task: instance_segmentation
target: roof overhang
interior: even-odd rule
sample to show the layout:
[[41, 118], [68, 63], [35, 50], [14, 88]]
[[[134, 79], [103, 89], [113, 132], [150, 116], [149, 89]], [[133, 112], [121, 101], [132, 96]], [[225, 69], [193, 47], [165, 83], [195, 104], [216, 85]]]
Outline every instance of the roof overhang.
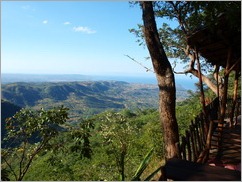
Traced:
[[[213, 65], [217, 65], [221, 66], [225, 68], [228, 58], [229, 58], [229, 67], [233, 66], [233, 70], [237, 70], [240, 71], [241, 69], [241, 31], [235, 30], [234, 30], [230, 27], [226, 26], [226, 22], [223, 22], [219, 24], [221, 25], [212, 28], [207, 27], [199, 30], [194, 33], [188, 37], [188, 45], [197, 50], [200, 54], [203, 57], [210, 63]], [[231, 51], [230, 54], [230, 58], [227, 56], [229, 55], [229, 51]]]

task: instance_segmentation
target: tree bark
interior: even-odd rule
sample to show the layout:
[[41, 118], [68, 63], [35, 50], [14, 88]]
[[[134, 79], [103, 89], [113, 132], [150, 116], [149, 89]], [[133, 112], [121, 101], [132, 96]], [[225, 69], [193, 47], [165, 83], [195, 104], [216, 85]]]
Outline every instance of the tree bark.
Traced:
[[145, 39], [151, 58], [154, 70], [155, 71], [159, 89], [159, 104], [160, 118], [164, 134], [165, 152], [165, 158], [168, 159], [173, 157], [177, 157], [179, 151], [176, 144], [180, 141], [179, 140], [178, 125], [176, 119], [175, 105], [176, 103], [176, 94], [175, 81], [173, 71], [169, 61], [165, 53], [159, 37], [155, 20], [152, 2], [143, 1], [145, 2], [140, 2], [143, 14], [144, 31], [144, 35]]

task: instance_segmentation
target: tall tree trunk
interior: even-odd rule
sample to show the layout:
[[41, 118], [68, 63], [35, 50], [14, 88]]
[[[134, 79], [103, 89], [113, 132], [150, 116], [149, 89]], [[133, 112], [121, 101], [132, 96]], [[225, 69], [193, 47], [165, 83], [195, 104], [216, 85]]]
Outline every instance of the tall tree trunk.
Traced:
[[160, 118], [164, 134], [165, 152], [165, 157], [166, 159], [178, 156], [178, 149], [176, 144], [180, 141], [179, 140], [178, 125], [176, 119], [175, 107], [176, 101], [176, 92], [174, 76], [170, 63], [165, 53], [159, 37], [155, 20], [152, 2], [143, 1], [145, 2], [140, 2], [141, 8], [142, 8], [143, 16], [144, 29], [143, 29], [146, 42], [151, 58], [154, 70], [155, 71], [159, 89], [159, 104]]

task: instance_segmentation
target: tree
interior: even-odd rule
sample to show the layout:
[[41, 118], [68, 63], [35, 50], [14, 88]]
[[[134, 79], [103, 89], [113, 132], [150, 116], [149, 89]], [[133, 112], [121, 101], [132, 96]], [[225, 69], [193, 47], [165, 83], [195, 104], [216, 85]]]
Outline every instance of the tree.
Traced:
[[158, 31], [156, 25], [153, 8], [153, 2], [140, 2], [141, 7], [143, 14], [143, 24], [144, 22], [143, 29], [144, 37], [150, 54], [153, 66], [156, 76], [158, 82], [159, 92], [159, 104], [160, 118], [162, 125], [164, 133], [165, 153], [165, 158], [170, 158], [178, 156], [178, 152], [177, 143], [179, 142], [178, 125], [176, 119], [175, 104], [176, 104], [175, 100], [176, 92], [174, 76], [172, 68], [170, 62], [169, 62], [159, 37]]
[[[131, 29], [130, 31], [138, 36], [138, 43], [142, 42], [142, 38], [144, 38], [150, 54], [160, 90], [160, 108], [164, 106], [164, 110], [160, 109], [161, 113], [161, 120], [171, 119], [171, 121], [163, 122], [164, 132], [165, 135], [171, 131], [173, 136], [176, 132], [176, 127], [171, 127], [170, 123], [175, 123], [172, 109], [169, 110], [166, 106], [167, 102], [161, 102], [167, 100], [172, 101], [173, 89], [167, 90], [169, 83], [174, 83], [173, 75], [170, 72], [171, 69], [165, 53], [171, 58], [180, 58], [184, 63], [188, 63], [187, 69], [181, 73], [185, 74], [190, 73], [199, 78], [199, 82], [201, 93], [201, 100], [203, 108], [204, 117], [207, 117], [205, 106], [205, 98], [203, 88], [203, 82], [218, 96], [222, 95], [222, 102], [220, 111], [221, 115], [220, 120], [223, 120], [225, 112], [227, 97], [227, 87], [229, 74], [240, 60], [236, 60], [236, 63], [232, 65], [227, 64], [222, 78], [219, 74], [221, 64], [216, 64], [212, 70], [212, 66], [206, 59], [201, 57], [195, 45], [190, 46], [189, 37], [203, 28], [207, 28], [211, 33], [218, 34], [221, 28], [220, 22], [223, 20], [227, 22], [229, 32], [240, 33], [240, 26], [241, 2], [207, 2], [201, 1], [197, 2], [191, 1], [160, 1], [152, 3], [144, 2], [140, 3], [142, 8], [144, 25], [139, 25], [139, 30]], [[171, 27], [167, 24], [163, 24], [161, 29], [157, 30], [156, 24], [154, 16], [169, 19], [177, 22], [177, 27]], [[165, 143], [172, 142], [168, 145], [174, 146], [173, 150], [176, 151], [174, 144], [176, 140], [167, 140], [168, 136], [165, 136]], [[213, 73], [215, 79], [210, 79], [203, 73]], [[222, 57], [226, 60], [231, 60], [231, 51], [227, 54], [228, 58]], [[162, 96], [162, 91], [168, 90], [170, 93]], [[224, 44], [230, 43], [229, 39], [225, 40]], [[168, 115], [164, 114], [165, 112], [169, 113], [171, 117], [169, 119]], [[171, 108], [173, 107], [173, 103], [171, 102]], [[235, 82], [239, 82], [237, 78]], [[168, 86], [163, 88], [160, 86]]]
[[42, 151], [50, 149], [59, 148], [61, 144], [59, 143], [51, 143], [51, 139], [57, 136], [61, 129], [60, 125], [64, 124], [68, 118], [68, 109], [63, 107], [46, 110], [42, 109], [37, 111], [33, 111], [28, 109], [22, 109], [18, 112], [12, 117], [6, 120], [7, 124], [7, 137], [4, 139], [10, 144], [8, 148], [2, 150], [2, 167], [7, 169], [13, 175], [17, 181], [21, 181], [29, 169], [35, 157]]
[[[177, 23], [177, 27], [170, 27], [167, 23], [163, 23], [161, 27], [158, 31], [160, 40], [161, 40], [163, 47], [169, 58], [176, 58], [180, 59], [183, 63], [187, 64], [184, 71], [174, 73], [181, 74], [187, 74], [189, 73], [198, 78], [199, 78], [199, 71], [196, 67], [196, 62], [198, 58], [196, 55], [196, 50], [188, 45], [188, 37], [198, 30], [207, 26], [213, 31], [213, 30], [218, 23], [219, 17], [221, 14], [226, 13], [226, 18], [229, 23], [229, 28], [240, 30], [240, 16], [241, 2], [228, 2], [190, 1], [159, 1], [153, 3], [155, 16], [158, 18], [167, 18]], [[219, 88], [219, 92], [222, 93], [223, 91], [223, 79], [217, 74], [218, 66], [215, 66], [214, 68], [203, 59], [202, 70], [201, 76], [202, 80], [217, 96], [218, 92], [216, 84], [217, 77], [218, 75]], [[143, 26], [142, 25], [138, 25], [139, 30], [132, 29], [129, 31], [133, 33], [139, 38], [138, 41], [141, 45], [143, 42], [144, 34], [142, 30]], [[206, 76], [206, 73], [214, 73], [214, 78]]]
[[110, 155], [114, 155], [116, 160], [116, 162], [121, 179], [123, 182], [125, 179], [125, 166], [127, 159], [128, 154], [129, 156], [129, 149], [133, 138], [135, 134], [135, 126], [131, 125], [130, 123], [124, 115], [120, 113], [108, 112], [103, 119], [101, 127], [101, 134], [103, 137], [105, 141], [105, 145], [109, 145], [113, 147], [107, 151]]
[[79, 119], [80, 124], [78, 125], [81, 127], [71, 129], [71, 134], [72, 138], [75, 142], [74, 141], [74, 145], [71, 146], [71, 151], [74, 152], [80, 151], [81, 156], [85, 157], [90, 159], [91, 157], [92, 151], [90, 143], [91, 131], [94, 127], [93, 119]]

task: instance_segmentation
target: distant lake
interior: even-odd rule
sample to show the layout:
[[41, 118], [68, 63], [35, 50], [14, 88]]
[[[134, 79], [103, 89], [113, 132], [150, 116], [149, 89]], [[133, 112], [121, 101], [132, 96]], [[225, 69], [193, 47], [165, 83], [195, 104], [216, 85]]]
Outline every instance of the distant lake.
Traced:
[[[155, 77], [130, 76], [120, 76], [106, 75], [108, 76], [102, 75], [92, 75], [70, 74], [10, 74], [2, 73], [1, 76], [1, 83], [5, 83], [24, 82], [68, 82], [77, 81], [105, 81], [103, 80], [111, 81], [109, 80], [118, 81], [124, 81], [130, 83], [152, 84], [157, 84], [157, 81]], [[187, 90], [195, 90], [195, 86], [194, 84], [199, 80], [194, 78], [192, 80], [189, 76], [179, 75], [177, 76], [176, 77], [176, 83], [177, 87], [186, 89]]]

